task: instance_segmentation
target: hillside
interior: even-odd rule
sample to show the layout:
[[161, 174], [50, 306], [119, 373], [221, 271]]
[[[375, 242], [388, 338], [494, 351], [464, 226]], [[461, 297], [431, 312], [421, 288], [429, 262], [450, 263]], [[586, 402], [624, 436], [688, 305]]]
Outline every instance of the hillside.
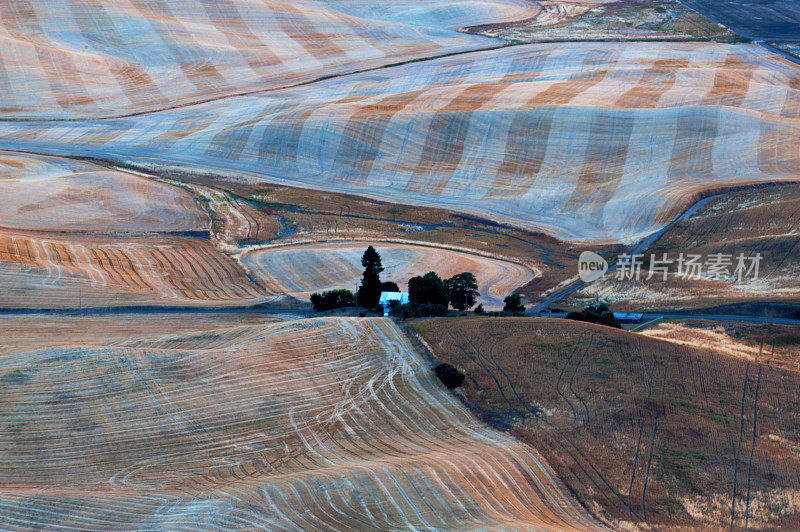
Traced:
[[78, 318], [45, 318], [34, 327], [61, 330], [60, 342], [31, 342], [32, 326], [24, 319], [0, 317], [0, 325], [27, 346], [0, 358], [0, 480], [0, 521], [14, 530], [47, 527], [93, 529], [345, 529], [476, 528], [590, 530], [598, 525], [570, 502], [535, 452], [514, 439], [481, 424], [444, 390], [392, 321], [337, 318], [281, 321], [224, 315], [174, 318], [118, 316], [110, 327], [87, 336]]
[[770, 345], [747, 356], [730, 356], [719, 340], [700, 349], [606, 327], [567, 320], [534, 318], [458, 318], [417, 322], [414, 326], [440, 361], [452, 363], [467, 374], [462, 400], [486, 421], [538, 449], [582, 504], [598, 515], [620, 520], [619, 527], [630, 525], [700, 530], [751, 527], [755, 529], [795, 529], [800, 521], [797, 445], [800, 441], [800, 397], [797, 393], [800, 373], [785, 369], [785, 360], [773, 366]]
[[605, 43], [601, 50], [593, 43], [560, 43], [522, 46], [425, 61], [322, 81], [305, 86], [114, 120], [57, 122], [0, 122], [0, 146], [46, 153], [99, 157], [161, 171], [173, 168], [202, 175], [221, 174], [256, 183], [275, 183], [354, 194], [396, 202], [441, 207], [547, 233], [566, 241], [633, 242], [663, 226], [681, 212], [699, 192], [727, 185], [795, 179], [800, 169], [799, 141], [800, 73], [794, 64], [755, 45]]

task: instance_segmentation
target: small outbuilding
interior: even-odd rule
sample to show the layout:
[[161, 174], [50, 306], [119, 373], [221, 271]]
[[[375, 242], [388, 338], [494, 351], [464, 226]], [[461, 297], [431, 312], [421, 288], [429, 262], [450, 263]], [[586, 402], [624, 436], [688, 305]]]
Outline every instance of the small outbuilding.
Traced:
[[384, 308], [384, 316], [388, 316], [389, 314], [390, 307], [394, 305], [404, 305], [409, 303], [409, 296], [408, 292], [382, 292], [380, 296], [379, 303]]

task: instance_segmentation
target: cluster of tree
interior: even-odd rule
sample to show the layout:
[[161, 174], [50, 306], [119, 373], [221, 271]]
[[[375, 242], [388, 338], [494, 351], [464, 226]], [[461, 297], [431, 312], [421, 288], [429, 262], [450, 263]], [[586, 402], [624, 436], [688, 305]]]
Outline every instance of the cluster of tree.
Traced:
[[362, 256], [361, 263], [364, 268], [364, 272], [362, 277], [362, 281], [357, 293], [357, 302], [359, 306], [370, 309], [377, 308], [382, 290], [382, 283], [380, 279], [380, 273], [384, 270], [379, 253], [370, 245]]
[[350, 290], [342, 289], [337, 289], [329, 291], [325, 291], [321, 293], [315, 293], [310, 296], [310, 300], [315, 310], [319, 312], [346, 307], [351, 307], [356, 305], [356, 296]]
[[580, 312], [574, 311], [567, 314], [566, 318], [574, 320], [600, 324], [612, 327], [621, 328], [620, 324], [614, 316], [607, 305], [602, 303], [597, 305], [587, 307]]
[[377, 308], [381, 291], [399, 291], [397, 284], [392, 282], [381, 282], [380, 275], [383, 269], [380, 256], [373, 246], [369, 246], [362, 256], [361, 263], [364, 268], [361, 284], [356, 294], [346, 289], [338, 289], [311, 294], [310, 300], [316, 311], [325, 311], [340, 308], [358, 306], [366, 308]]
[[474, 306], [479, 293], [477, 280], [473, 274], [468, 272], [459, 273], [448, 279], [443, 279], [435, 272], [431, 271], [421, 276], [412, 277], [409, 281], [409, 303], [398, 308], [395, 312], [402, 318], [432, 316], [442, 316], [447, 314], [448, 304], [458, 311], [464, 311]]
[[518, 294], [511, 294], [504, 299], [504, 305], [503, 312], [518, 315], [525, 313], [526, 308], [521, 301], [521, 296]]
[[[448, 306], [463, 312], [473, 307], [479, 294], [476, 276], [469, 272], [463, 272], [444, 280], [435, 272], [431, 271], [423, 275], [413, 277], [408, 281], [409, 293], [409, 304], [393, 307], [392, 312], [402, 318], [447, 315]], [[378, 309], [381, 292], [399, 292], [399, 288], [395, 282], [381, 282], [380, 275], [384, 270], [379, 253], [370, 245], [363, 254], [361, 261], [364, 270], [359, 288], [355, 294], [345, 289], [340, 289], [311, 294], [311, 301], [316, 311], [322, 311], [345, 307], [358, 306], [369, 309]], [[521, 315], [525, 310], [519, 294], [511, 294], [504, 300], [505, 306], [502, 312]], [[483, 306], [479, 305], [474, 311], [480, 315], [484, 312]]]

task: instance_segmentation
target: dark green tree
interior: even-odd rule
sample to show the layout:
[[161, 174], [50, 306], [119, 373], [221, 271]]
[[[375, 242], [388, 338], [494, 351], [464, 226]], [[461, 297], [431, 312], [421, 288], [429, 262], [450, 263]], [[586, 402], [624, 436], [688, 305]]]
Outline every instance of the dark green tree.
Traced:
[[434, 272], [429, 272], [421, 276], [417, 276], [410, 279], [408, 284], [409, 288], [409, 301], [413, 304], [421, 305], [425, 304], [440, 305], [448, 306], [448, 297], [442, 279]]
[[350, 307], [355, 306], [356, 302], [355, 296], [351, 291], [344, 289], [338, 289], [334, 290], [319, 293], [314, 293], [310, 296], [310, 300], [316, 311], [322, 311], [331, 310], [337, 308]]
[[381, 283], [381, 292], [400, 292], [400, 288], [399, 287], [395, 282], [389, 281], [385, 281]]
[[518, 294], [511, 294], [504, 299], [504, 305], [503, 312], [507, 312], [517, 314], [523, 314], [526, 308], [521, 302], [521, 296]]
[[366, 250], [362, 256], [361, 263], [364, 269], [361, 285], [358, 290], [357, 297], [358, 306], [371, 309], [377, 307], [380, 298], [381, 288], [380, 274], [384, 269], [381, 262], [381, 257], [371, 244]]
[[477, 280], [473, 274], [468, 272], [462, 272], [444, 281], [444, 287], [447, 292], [450, 305], [456, 310], [463, 311], [470, 308], [474, 305], [479, 294]]

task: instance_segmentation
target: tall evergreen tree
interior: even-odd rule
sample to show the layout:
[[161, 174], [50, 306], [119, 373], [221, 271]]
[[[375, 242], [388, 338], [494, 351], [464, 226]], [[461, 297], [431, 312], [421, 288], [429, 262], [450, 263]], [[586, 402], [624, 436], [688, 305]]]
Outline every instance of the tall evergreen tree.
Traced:
[[364, 269], [361, 285], [358, 290], [357, 301], [359, 306], [371, 309], [377, 307], [380, 298], [381, 288], [380, 273], [384, 270], [379, 253], [370, 245], [362, 256], [361, 263]]

